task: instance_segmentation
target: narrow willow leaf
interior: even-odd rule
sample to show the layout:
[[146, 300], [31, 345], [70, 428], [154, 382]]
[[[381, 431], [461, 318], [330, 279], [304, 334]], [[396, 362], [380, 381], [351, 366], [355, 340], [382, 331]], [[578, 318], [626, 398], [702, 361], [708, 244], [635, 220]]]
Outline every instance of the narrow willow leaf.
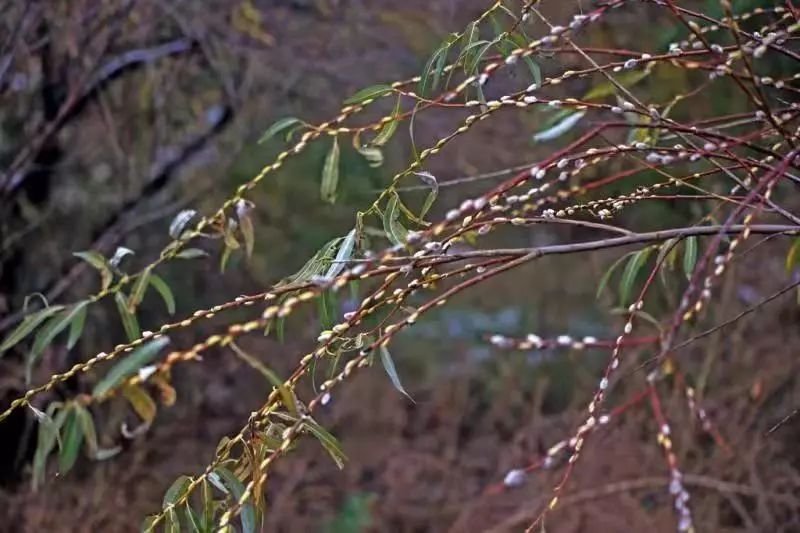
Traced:
[[484, 43], [477, 47], [474, 52], [467, 59], [465, 63], [465, 70], [468, 75], [476, 74], [478, 66], [487, 52], [495, 43], [487, 41], [480, 41]]
[[175, 313], [176, 305], [174, 296], [172, 291], [168, 284], [159, 276], [155, 274], [150, 274], [150, 283], [156, 291], [160, 294], [169, 314], [172, 315]]
[[157, 516], [158, 515], [151, 515], [144, 518], [140, 526], [140, 533], [149, 533], [153, 531], [154, 526]]
[[151, 269], [147, 268], [137, 277], [132, 287], [130, 295], [128, 299], [128, 308], [132, 314], [134, 313], [145, 296], [146, 290], [149, 284], [149, 279], [151, 275]]
[[380, 350], [380, 354], [381, 362], [394, 387], [400, 392], [414, 402], [413, 398], [408, 393], [404, 388], [401, 382], [392, 358], [390, 353], [387, 347], [381, 345]]
[[156, 403], [145, 389], [137, 385], [123, 386], [123, 394], [128, 401], [139, 416], [144, 422], [151, 424], [155, 418], [157, 410]]
[[161, 336], [135, 350], [118, 362], [95, 387], [92, 394], [95, 398], [101, 396], [120, 383], [129, 376], [137, 372], [140, 368], [149, 363], [155, 358], [160, 350], [169, 343], [169, 338], [165, 336]]
[[793, 243], [786, 257], [785, 266], [787, 274], [791, 274], [800, 257], [800, 238], [797, 238]]
[[346, 235], [339, 246], [337, 254], [325, 275], [325, 278], [332, 279], [338, 275], [345, 267], [352, 256], [355, 247], [357, 236], [356, 230], [354, 228]]
[[97, 435], [94, 421], [90, 412], [83, 406], [76, 403], [73, 408], [75, 409], [77, 420], [81, 427], [88, 450], [88, 455], [92, 458], [96, 457], [99, 449]]
[[57, 306], [50, 306], [35, 312], [25, 317], [21, 323], [13, 330], [0, 346], [0, 355], [17, 344], [33, 331], [43, 322], [55, 313], [65, 308], [59, 305]]
[[132, 313], [128, 307], [125, 297], [121, 292], [115, 292], [115, 300], [128, 340], [132, 342], [140, 337], [140, 329], [135, 314]]
[[338, 140], [335, 136], [332, 145], [325, 159], [322, 174], [322, 178], [320, 191], [322, 200], [329, 203], [334, 203], [336, 199], [336, 195], [339, 178], [339, 166], [340, 152]]
[[104, 257], [99, 253], [92, 251], [88, 251], [84, 252], [77, 252], [72, 254], [86, 262], [99, 271], [101, 278], [101, 286], [103, 290], [107, 289], [110, 285], [113, 279], [113, 275]]
[[169, 227], [169, 234], [173, 239], [177, 239], [180, 237], [187, 225], [196, 214], [196, 211], [192, 209], [187, 209], [179, 212], [173, 219]]
[[364, 88], [355, 93], [354, 95], [344, 101], [345, 106], [359, 103], [391, 93], [393, 91], [392, 86], [381, 84]]
[[694, 270], [697, 259], [697, 236], [691, 236], [686, 239], [683, 260], [683, 269], [687, 279], [691, 279], [692, 274]]
[[328, 453], [339, 468], [342, 469], [347, 458], [342, 449], [340, 444], [336, 438], [315, 421], [308, 417], [304, 422], [305, 427], [317, 438], [322, 446]]
[[624, 305], [629, 302], [631, 292], [637, 276], [640, 270], [647, 260], [652, 248], [648, 247], [634, 253], [627, 263], [620, 282], [620, 302]]
[[261, 136], [257, 142], [259, 144], [263, 144], [282, 131], [297, 124], [302, 123], [300, 119], [293, 117], [287, 117], [277, 121], [266, 130]]
[[439, 187], [437, 179], [430, 173], [425, 171], [415, 173], [421, 180], [421, 181], [431, 189], [426, 198], [420, 211], [419, 218], [423, 219], [430, 209], [437, 198]]
[[35, 490], [44, 482], [47, 458], [58, 443], [59, 448], [62, 448], [62, 442], [60, 435], [61, 428], [65, 422], [68, 411], [62, 408], [60, 404], [53, 403], [48, 406], [47, 413], [43, 413], [46, 418], [42, 419], [37, 416], [39, 420], [39, 426], [37, 438], [37, 444], [33, 461], [33, 488]]
[[193, 533], [205, 533], [205, 528], [199, 516], [193, 509], [187, 500], [184, 506], [184, 510], [186, 518], [187, 523], [189, 524], [190, 528]]
[[259, 360], [246, 352], [234, 343], [230, 343], [231, 347], [238, 356], [259, 372], [273, 385], [278, 389], [281, 399], [285, 406], [293, 415], [297, 416], [297, 408], [294, 396], [291, 390], [286, 386], [284, 381], [274, 372], [268, 368]]
[[30, 371], [41, 356], [44, 351], [51, 343], [57, 335], [67, 328], [80, 312], [90, 303], [87, 299], [65, 309], [52, 317], [48, 321], [37, 334], [30, 352], [26, 358], [26, 372], [29, 377]]
[[213, 493], [211, 486], [207, 479], [202, 479], [201, 491], [203, 510], [203, 531], [210, 531], [213, 523], [215, 511]]
[[395, 192], [388, 202], [383, 215], [383, 225], [386, 236], [393, 244], [401, 244], [405, 242], [407, 231], [399, 221], [400, 211], [398, 207], [399, 198]]
[[67, 345], [67, 349], [72, 349], [79, 339], [82, 334], [85, 325], [88, 309], [88, 301], [87, 305], [81, 306], [70, 322], [70, 327]]
[[585, 111], [578, 111], [567, 116], [557, 124], [545, 130], [538, 133], [533, 136], [533, 142], [539, 142], [548, 141], [556, 138], [566, 133], [578, 123], [585, 114]]
[[334, 251], [342, 239], [340, 237], [331, 240], [318, 250], [315, 254], [297, 273], [290, 277], [291, 281], [300, 283], [307, 281], [320, 274], [328, 269], [333, 255]]
[[397, 129], [399, 122], [399, 117], [401, 109], [401, 98], [398, 96], [392, 115], [393, 119], [385, 124], [380, 131], [372, 141], [372, 144], [378, 146], [384, 146], [392, 137]]
[[[245, 488], [241, 481], [229, 470], [223, 467], [217, 467], [215, 472], [236, 501], [239, 501], [244, 492]], [[247, 502], [241, 507], [240, 514], [240, 518], [242, 526], [242, 533], [254, 533], [256, 530], [256, 515], [254, 506], [251, 502]]]
[[613, 263], [600, 279], [596, 293], [596, 298], [599, 299], [602, 293], [616, 268], [619, 267], [626, 258], [635, 253], [636, 252], [629, 252], [618, 259]]
[[183, 250], [176, 255], [177, 258], [186, 259], [193, 259], [203, 257], [208, 257], [209, 254], [205, 251], [201, 249], [195, 248], [189, 248]]
[[187, 491], [189, 486], [192, 481], [191, 477], [183, 475], [176, 479], [166, 491], [162, 503], [162, 509], [167, 509], [170, 505], [174, 505]]
[[[618, 89], [611, 81], [606, 81], [590, 90], [580, 99], [584, 101], [596, 100], [601, 99], [616, 93]], [[645, 69], [626, 72], [620, 74], [616, 76], [616, 80], [622, 87], [629, 87], [634, 85], [648, 76], [650, 72]]]
[[59, 456], [59, 471], [61, 475], [67, 474], [75, 464], [84, 437], [83, 428], [78, 418], [77, 412], [74, 406], [68, 409], [68, 413], [64, 423], [63, 440], [63, 444]]
[[665, 288], [668, 287], [667, 274], [666, 275], [667, 269], [673, 270], [674, 268], [677, 252], [676, 238], [671, 238], [664, 242], [659, 248], [656, 264], [661, 266], [659, 269], [659, 276], [662, 284]]
[[237, 202], [236, 206], [236, 210], [239, 227], [245, 242], [245, 247], [248, 259], [252, 256], [254, 244], [254, 226], [252, 220], [252, 212], [254, 207], [254, 203], [242, 199]]

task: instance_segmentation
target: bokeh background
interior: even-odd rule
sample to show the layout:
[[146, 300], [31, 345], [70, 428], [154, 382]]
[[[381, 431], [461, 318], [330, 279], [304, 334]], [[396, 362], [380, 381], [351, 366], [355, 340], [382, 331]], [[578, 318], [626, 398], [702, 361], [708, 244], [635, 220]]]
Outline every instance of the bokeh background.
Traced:
[[[93, 247], [110, 256], [120, 244], [137, 252], [125, 260], [131, 271], [148, 263], [167, 240], [170, 219], [189, 206], [207, 214], [283, 149], [281, 143], [256, 144], [260, 134], [278, 118], [293, 115], [318, 124], [336, 113], [344, 99], [367, 85], [415, 76], [441, 40], [476, 17], [489, 4], [480, 0], [172, 0], [74, 0], [69, 2], [13, 0], [0, 3], [0, 324], [5, 330], [27, 295], [40, 291], [53, 301], [72, 301], [97, 289], [96, 274], [71, 255]], [[268, 482], [266, 530], [353, 533], [361, 531], [517, 531], [545, 504], [559, 471], [540, 473], [515, 490], [489, 495], [484, 490], [570, 433], [608, 356], [603, 351], [529, 353], [501, 352], [483, 342], [489, 333], [612, 337], [621, 324], [608, 314], [610, 300], [594, 298], [599, 278], [621, 251], [579, 257], [549, 257], [459, 298], [402, 337], [391, 350], [414, 404], [397, 392], [379, 366], [359, 375], [338, 394], [319, 420], [340, 438], [349, 460], [340, 472], [315, 441], [307, 441], [277, 467]], [[696, 518], [705, 531], [797, 531], [800, 496], [800, 423], [794, 418], [768, 437], [765, 431], [800, 403], [797, 379], [798, 305], [791, 297], [685, 351], [686, 366], [703, 379], [702, 400], [736, 453], [731, 459], [710, 441], [685, 409], [679, 387], [666, 399]], [[23, 410], [0, 425], [0, 531], [135, 531], [145, 515], [159, 508], [163, 492], [178, 475], [202, 471], [222, 436], [235, 432], [268, 393], [271, 385], [232, 355], [220, 351], [176, 370], [177, 404], [161, 409], [148, 433], [129, 441], [120, 436], [119, 425], [133, 416], [125, 405], [111, 402], [96, 413], [102, 443], [124, 445], [122, 454], [99, 464], [84, 458], [66, 478], [53, 477], [37, 492], [30, 488], [30, 462], [35, 446], [35, 418]], [[345, 150], [341, 190], [335, 206], [319, 200], [319, 172], [327, 147], [320, 143], [262, 182], [254, 194], [257, 246], [250, 262], [235, 257], [222, 275], [215, 258], [165, 266], [162, 273], [176, 292], [179, 315], [258, 291], [297, 270], [324, 243], [351, 230], [355, 212], [369, 205], [390, 176], [409, 162], [410, 139], [404, 127], [387, 148], [384, 166], [370, 169], [353, 151]], [[673, 531], [675, 520], [651, 413], [645, 408], [630, 411], [613, 427], [592, 439], [564, 504], [547, 522], [548, 531]], [[530, 142], [543, 118], [519, 112], [486, 122], [456, 142], [427, 168], [442, 181], [536, 161], [549, 147]], [[775, 290], [775, 280], [784, 279], [785, 246], [774, 241], [735, 266], [709, 319], [718, 322]], [[615, 12], [584, 37], [584, 43], [662, 51], [682, 30], [637, 4]], [[35, 384], [125, 337], [112, 305], [93, 306], [84, 336], [72, 351], [53, 345], [32, 377]], [[319, 319], [311, 312], [291, 318], [282, 343], [273, 336], [249, 339], [242, 345], [284, 375], [320, 331]], [[698, 214], [667, 202], [628, 212], [626, 222], [644, 229], [675, 226]], [[0, 407], [25, 390], [21, 349], [0, 358]], [[496, 236], [504, 244], [534, 245], [580, 237], [580, 232], [535, 229]], [[688, 87], [693, 80], [659, 71], [637, 90], [655, 100]], [[416, 141], [424, 146], [448, 132], [453, 123], [440, 113], [425, 113], [415, 123]], [[441, 191], [432, 218], [488, 185], [481, 182]], [[709, 91], [702, 101], [717, 112], [733, 112], [742, 101], [733, 91]], [[140, 319], [144, 329], [154, 329], [168, 318], [160, 300], [146, 299]], [[593, 4], [587, 0], [543, 3], [545, 12], [556, 20]], [[76, 394], [91, 387], [91, 379], [67, 382], [42, 402]], [[174, 337], [183, 346], [216, 330], [212, 322]], [[641, 375], [632, 372], [612, 397], [619, 402], [641, 385]], [[545, 74], [569, 67], [561, 56], [535, 58]], [[737, 10], [776, 2], [735, 2]], [[691, 4], [717, 12], [716, 1]]]

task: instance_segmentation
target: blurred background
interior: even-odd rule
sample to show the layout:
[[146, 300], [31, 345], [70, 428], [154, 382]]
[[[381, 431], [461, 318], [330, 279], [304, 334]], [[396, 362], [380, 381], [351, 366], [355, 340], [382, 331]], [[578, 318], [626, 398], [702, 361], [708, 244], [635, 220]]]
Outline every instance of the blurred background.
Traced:
[[[337, 114], [343, 100], [365, 86], [414, 76], [446, 34], [460, 30], [489, 6], [483, 0], [173, 0], [86, 0], [58, 1], [0, 1], [0, 337], [8, 332], [27, 295], [40, 292], [53, 302], [74, 301], [97, 290], [97, 274], [71, 253], [94, 248], [109, 257], [121, 245], [135, 251], [124, 263], [131, 272], [147, 264], [168, 241], [169, 221], [183, 208], [209, 213], [284, 148], [280, 141], [258, 145], [258, 137], [277, 119], [292, 115], [317, 124]], [[588, 256], [546, 258], [456, 299], [400, 338], [391, 350], [414, 404], [397, 392], [379, 367], [360, 374], [336, 396], [319, 420], [340, 438], [349, 460], [340, 472], [316, 442], [308, 441], [278, 465], [269, 479], [265, 530], [352, 533], [363, 531], [518, 531], [547, 499], [560, 471], [539, 473], [515, 490], [486, 494], [509, 470], [526, 464], [572, 431], [607, 359], [606, 351], [502, 352], [484, 342], [488, 333], [613, 337], [622, 323], [607, 312], [612, 303], [595, 295], [598, 281], [620, 250]], [[211, 351], [200, 362], [175, 369], [176, 404], [162, 407], [150, 431], [131, 440], [120, 437], [120, 422], [133, 417], [125, 405], [112, 402], [95, 413], [102, 443], [123, 446], [123, 452], [104, 463], [82, 459], [68, 477], [51, 476], [39, 491], [31, 490], [30, 464], [35, 448], [35, 419], [24, 409], [0, 424], [0, 531], [135, 531], [144, 516], [160, 507], [163, 493], [176, 476], [203, 471], [223, 435], [235, 433], [272, 386], [229, 353]], [[736, 454], [730, 459], [698, 428], [676, 388], [667, 403], [682, 467], [692, 478], [693, 512], [703, 531], [797, 531], [800, 496], [800, 423], [796, 417], [767, 437], [765, 432], [800, 403], [797, 379], [798, 305], [791, 296], [687, 350], [684, 361], [703, 380], [702, 401]], [[328, 146], [318, 143], [262, 182], [252, 195], [257, 242], [250, 262], [235, 255], [222, 275], [216, 258], [169, 264], [160, 271], [176, 293], [179, 316], [258, 291], [298, 270], [322, 244], [352, 229], [356, 211], [369, 205], [391, 176], [410, 162], [410, 138], [404, 125], [386, 150], [383, 167], [371, 168], [347, 148], [337, 204], [319, 200], [319, 171]], [[547, 522], [547, 531], [673, 531], [675, 518], [651, 413], [635, 408], [590, 443], [572, 482], [573, 495]], [[442, 181], [534, 162], [553, 148], [530, 141], [545, 119], [536, 114], [516, 113], [483, 122], [425, 168]], [[722, 287], [709, 321], [719, 322], [774, 291], [784, 274], [785, 245], [774, 241], [738, 264]], [[662, 52], [683, 31], [672, 21], [637, 3], [612, 13], [581, 42]], [[33, 384], [125, 339], [112, 303], [92, 307], [84, 336], [72, 350], [53, 344], [34, 373]], [[322, 328], [313, 312], [290, 318], [283, 342], [273, 336], [249, 338], [242, 345], [285, 376]], [[684, 206], [653, 202], [627, 213], [625, 221], [642, 229], [676, 226], [698, 215]], [[25, 390], [22, 345], [0, 359], [0, 406], [4, 407]], [[691, 86], [692, 80], [658, 69], [637, 91], [659, 101]], [[580, 231], [535, 229], [496, 236], [497, 241], [518, 246], [558, 242], [582, 236]], [[419, 147], [449, 133], [453, 123], [435, 112], [422, 114], [414, 126]], [[431, 219], [490, 185], [480, 182], [441, 191]], [[708, 92], [701, 101], [717, 113], [735, 113], [742, 100], [729, 86]], [[155, 329], [169, 317], [155, 297], [144, 301], [140, 318], [143, 329]], [[593, 5], [587, 0], [544, 3], [544, 11], [556, 21]], [[87, 390], [93, 380], [70, 380], [39, 400], [43, 403]], [[176, 334], [174, 342], [187, 346], [215, 331], [212, 323]], [[611, 401], [621, 402], [641, 387], [641, 376], [633, 375], [616, 389]], [[563, 56], [535, 58], [545, 75], [570, 67]], [[603, 492], [598, 486], [635, 478], [634, 486]], [[738, 10], [780, 2], [735, 2]], [[718, 14], [717, 1], [690, 3]], [[574, 85], [577, 97], [591, 86]]]

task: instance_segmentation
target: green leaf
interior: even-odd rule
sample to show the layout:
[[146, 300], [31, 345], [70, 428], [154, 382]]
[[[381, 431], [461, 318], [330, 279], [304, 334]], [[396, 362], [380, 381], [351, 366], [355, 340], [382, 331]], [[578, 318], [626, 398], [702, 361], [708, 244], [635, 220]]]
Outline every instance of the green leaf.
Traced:
[[79, 314], [83, 308], [89, 304], [89, 300], [85, 300], [65, 309], [58, 314], [52, 317], [36, 335], [32, 348], [26, 359], [26, 372], [28, 376], [33, 366], [39, 359], [41, 355], [59, 333], [65, 329]]
[[683, 269], [687, 279], [691, 279], [692, 274], [694, 270], [697, 259], [697, 236], [691, 236], [686, 239], [683, 260]]
[[192, 480], [192, 478], [183, 474], [175, 480], [167, 490], [164, 496], [162, 504], [162, 509], [167, 509], [170, 505], [174, 505], [181, 497], [185, 495]]
[[336, 199], [336, 194], [339, 178], [339, 167], [340, 151], [337, 137], [334, 137], [332, 145], [325, 159], [322, 174], [322, 178], [320, 191], [322, 200], [329, 203], [334, 203]]
[[331, 240], [318, 250], [315, 254], [297, 273], [290, 277], [291, 281], [299, 283], [307, 281], [320, 274], [329, 268], [334, 251], [343, 238], [339, 237]]
[[381, 130], [372, 141], [371, 144], [378, 146], [384, 146], [391, 138], [397, 129], [399, 122], [399, 117], [401, 109], [401, 99], [399, 96], [392, 114], [393, 118], [394, 119], [386, 123]]
[[394, 387], [400, 392], [414, 402], [413, 398], [408, 393], [404, 388], [401, 382], [389, 350], [386, 346], [380, 346], [380, 356], [381, 362]]
[[117, 306], [128, 340], [132, 342], [140, 337], [140, 329], [135, 314], [132, 313], [128, 307], [125, 297], [121, 292], [116, 292], [114, 296]]
[[140, 347], [132, 352], [116, 364], [95, 387], [92, 393], [95, 398], [101, 396], [119, 384], [124, 380], [139, 370], [139, 369], [153, 360], [161, 349], [168, 344], [169, 338], [164, 335]]
[[[584, 101], [598, 100], [617, 93], [617, 87], [609, 81], [606, 81], [590, 90], [580, 99]], [[634, 85], [648, 76], [650, 71], [646, 69], [641, 70], [636, 70], [622, 73], [616, 76], [616, 80], [622, 87], [629, 87]]]
[[0, 346], [0, 355], [17, 344], [33, 331], [44, 321], [55, 313], [65, 308], [62, 306], [58, 305], [48, 307], [27, 315], [23, 320], [9, 335]]
[[361, 89], [352, 96], [344, 101], [345, 106], [359, 103], [391, 93], [393, 90], [391, 86], [383, 84], [378, 84]]
[[294, 117], [287, 117], [277, 121], [264, 132], [257, 142], [259, 144], [263, 144], [282, 131], [294, 125], [303, 122], [299, 119]]
[[62, 446], [62, 441], [60, 435], [60, 430], [66, 420], [67, 410], [63, 409], [61, 404], [57, 403], [51, 403], [48, 407], [46, 414], [36, 410], [34, 412], [42, 413], [44, 417], [37, 416], [39, 423], [39, 427], [37, 439], [37, 445], [34, 456], [33, 463], [33, 487], [35, 491], [44, 481], [47, 458], [58, 443], [60, 449]]
[[85, 252], [75, 252], [73, 255], [81, 259], [89, 264], [97, 270], [98, 270], [101, 276], [101, 286], [103, 290], [107, 289], [110, 285], [113, 279], [113, 275], [104, 257], [96, 251], [87, 251]]
[[404, 243], [408, 232], [399, 221], [400, 211], [398, 207], [399, 198], [395, 192], [388, 202], [385, 210], [383, 214], [383, 225], [387, 238], [394, 244], [400, 244]]
[[792, 245], [786, 257], [785, 265], [787, 274], [791, 274], [793, 270], [795, 265], [800, 257], [800, 238], [797, 238]]
[[201, 533], [205, 532], [204, 524], [202, 522], [200, 518], [187, 501], [185, 504], [184, 508], [186, 519], [193, 533]]
[[138, 276], [131, 290], [131, 293], [128, 299], [128, 309], [133, 313], [134, 313], [143, 299], [149, 284], [149, 278], [151, 274], [151, 269], [147, 268]]
[[76, 414], [77, 420], [81, 428], [89, 453], [90, 457], [95, 458], [99, 450], [96, 429], [91, 413], [83, 406], [76, 403], [74, 407]]
[[564, 134], [574, 127], [582, 118], [585, 114], [585, 111], [579, 111], [568, 115], [562, 120], [553, 126], [533, 135], [533, 142], [539, 142], [548, 141], [556, 138]]
[[337, 254], [325, 275], [326, 278], [331, 279], [335, 278], [345, 267], [352, 256], [357, 238], [357, 234], [355, 228], [346, 235], [339, 246]]
[[632, 255], [637, 252], [629, 252], [618, 259], [613, 263], [600, 279], [596, 293], [596, 298], [600, 299], [600, 296], [607, 285], [613, 273], [618, 266], [628, 257]]
[[176, 305], [174, 296], [168, 284], [159, 276], [155, 274], [151, 274], [149, 282], [153, 287], [161, 296], [170, 315], [175, 314]]
[[342, 449], [340, 444], [336, 438], [310, 417], [304, 420], [304, 425], [318, 440], [331, 457], [337, 466], [342, 469], [347, 458]]
[[439, 188], [437, 179], [430, 173], [425, 171], [415, 173], [421, 180], [421, 181], [431, 189], [426, 198], [420, 211], [419, 218], [423, 219], [437, 198]]
[[[446, 62], [449, 50], [452, 45], [456, 40], [456, 36], [451, 34], [445, 40], [430, 57], [425, 66], [422, 72], [418, 88], [420, 95], [425, 96], [438, 87]], [[432, 82], [431, 75], [433, 76]]]
[[230, 346], [238, 356], [263, 375], [271, 383], [278, 389], [282, 401], [284, 405], [293, 415], [297, 416], [297, 408], [294, 396], [285, 383], [277, 374], [268, 368], [259, 360], [242, 349], [235, 343], [231, 342]]
[[59, 471], [61, 475], [67, 474], [75, 464], [84, 436], [83, 427], [78, 418], [77, 410], [72, 406], [69, 410], [64, 426], [63, 446], [61, 449], [59, 457]]
[[629, 260], [623, 273], [620, 284], [620, 302], [624, 305], [628, 303], [630, 298], [630, 294], [638, 274], [640, 270], [645, 263], [652, 249], [650, 246], [639, 251], [635, 252]]
[[148, 392], [143, 387], [136, 385], [125, 385], [123, 388], [123, 394], [141, 419], [148, 424], [152, 423], [156, 415], [157, 410], [157, 406], [155, 402]]
[[88, 308], [88, 301], [86, 305], [80, 306], [70, 322], [70, 327], [67, 345], [68, 350], [73, 348], [79, 339], [83, 331], [86, 320]]
[[[239, 501], [244, 492], [245, 488], [241, 481], [229, 470], [223, 467], [218, 467], [214, 471], [219, 477], [224, 485], [227, 487], [234, 498]], [[254, 506], [251, 502], [247, 502], [241, 507], [240, 514], [240, 518], [242, 526], [242, 533], [254, 533], [256, 530], [256, 515]]]

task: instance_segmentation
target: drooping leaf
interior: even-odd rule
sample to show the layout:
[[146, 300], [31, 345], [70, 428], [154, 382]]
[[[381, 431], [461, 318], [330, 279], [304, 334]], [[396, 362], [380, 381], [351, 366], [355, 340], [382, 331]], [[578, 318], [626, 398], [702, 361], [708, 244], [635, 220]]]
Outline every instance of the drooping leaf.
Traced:
[[297, 273], [290, 277], [291, 281], [300, 283], [310, 280], [315, 276], [324, 273], [330, 266], [334, 251], [343, 238], [339, 237], [331, 240], [318, 250], [315, 254]]
[[101, 396], [122, 382], [123, 380], [137, 372], [140, 368], [149, 363], [155, 358], [160, 350], [169, 343], [169, 337], [162, 336], [145, 344], [132, 352], [119, 361], [93, 389], [92, 395], [96, 397]]
[[132, 314], [134, 313], [143, 299], [149, 284], [149, 279], [151, 275], [151, 269], [147, 268], [137, 277], [132, 287], [130, 295], [128, 299], [128, 307]]
[[59, 333], [66, 329], [85, 307], [89, 304], [89, 300], [84, 300], [64, 309], [52, 317], [48, 321], [36, 335], [32, 348], [26, 358], [26, 373], [29, 377], [32, 368], [39, 359], [44, 351]]
[[118, 309], [126, 335], [129, 341], [134, 341], [140, 337], [140, 330], [137, 319], [134, 313], [131, 312], [128, 306], [124, 295], [120, 292], [116, 292], [114, 298]]
[[186, 209], [179, 212], [172, 220], [169, 227], [169, 234], [173, 239], [177, 239], [180, 237], [187, 225], [196, 214], [196, 211], [192, 209]]
[[175, 480], [166, 491], [162, 503], [162, 509], [166, 509], [170, 506], [175, 504], [180, 498], [184, 496], [188, 488], [192, 481], [191, 477], [184, 475], [182, 475]]
[[84, 305], [79, 308], [70, 323], [70, 327], [67, 345], [68, 350], [73, 348], [82, 334], [85, 325], [88, 309], [88, 305]]
[[647, 260], [652, 248], [648, 247], [634, 253], [627, 263], [620, 282], [620, 302], [624, 305], [629, 302], [631, 292], [637, 276], [640, 270]]
[[400, 115], [401, 105], [401, 98], [398, 96], [392, 116], [395, 118], [383, 125], [381, 130], [372, 141], [372, 144], [376, 146], [384, 146], [391, 138], [394, 134], [399, 124], [399, 118], [396, 118]]
[[155, 418], [157, 410], [156, 403], [145, 389], [137, 385], [126, 385], [123, 389], [123, 394], [130, 403], [133, 408], [142, 420], [148, 424], [152, 423]]
[[251, 215], [254, 207], [251, 201], [239, 200], [236, 205], [236, 210], [239, 227], [245, 242], [245, 248], [248, 258], [251, 258], [254, 245], [254, 228]]
[[[244, 492], [245, 488], [241, 481], [229, 470], [223, 467], [217, 467], [215, 472], [236, 501], [240, 500]], [[240, 513], [240, 517], [242, 528], [242, 533], [254, 533], [256, 530], [256, 516], [255, 509], [252, 503], [248, 500], [241, 508]]]
[[293, 415], [297, 416], [297, 408], [293, 393], [286, 385], [284, 381], [273, 371], [268, 368], [259, 360], [248, 353], [232, 342], [230, 345], [237, 355], [259, 372], [278, 390], [284, 405]]
[[72, 406], [69, 410], [64, 424], [63, 439], [63, 444], [59, 456], [59, 472], [63, 475], [67, 474], [75, 464], [84, 436], [83, 427], [78, 418], [77, 410]]
[[621, 265], [624, 260], [636, 252], [629, 252], [618, 259], [613, 263], [600, 279], [596, 293], [596, 298], [600, 299], [600, 296], [607, 285], [614, 271]]
[[391, 197], [387, 204], [386, 208], [383, 214], [383, 225], [386, 236], [393, 244], [400, 244], [404, 243], [408, 232], [402, 225], [399, 220], [400, 214], [400, 210], [398, 207], [399, 198], [395, 192]]
[[293, 117], [286, 117], [277, 121], [266, 130], [258, 140], [258, 144], [263, 144], [279, 133], [286, 129], [302, 122], [300, 119]]
[[94, 421], [90, 412], [82, 405], [76, 403], [73, 407], [76, 413], [77, 420], [81, 427], [88, 450], [88, 454], [91, 458], [95, 458], [99, 450], [97, 435]]
[[100, 273], [101, 279], [101, 286], [103, 290], [107, 289], [110, 285], [113, 279], [113, 275], [104, 257], [97, 252], [91, 251], [84, 252], [77, 252], [72, 254], [86, 262], [96, 269]]
[[26, 337], [42, 323], [55, 313], [61, 311], [65, 307], [58, 305], [48, 307], [27, 315], [23, 320], [7, 337], [0, 346], [0, 355], [17, 344]]
[[173, 293], [168, 284], [159, 276], [155, 274], [150, 274], [150, 283], [156, 291], [160, 294], [169, 314], [172, 315], [175, 313], [176, 305]]
[[361, 89], [352, 96], [344, 101], [345, 106], [359, 103], [391, 93], [393, 90], [391, 86], [383, 84], [378, 84]]
[[335, 278], [345, 267], [353, 253], [357, 237], [356, 229], [353, 229], [346, 235], [339, 246], [337, 253], [325, 276], [326, 278], [331, 279]]
[[787, 254], [785, 264], [787, 274], [791, 274], [800, 257], [800, 238], [794, 239], [794, 241]]
[[60, 432], [66, 418], [68, 411], [62, 408], [61, 404], [55, 403], [50, 403], [44, 417], [37, 416], [39, 423], [36, 448], [33, 461], [33, 487], [35, 491], [44, 481], [47, 458], [58, 443], [59, 448], [63, 448]]
[[341, 447], [338, 439], [311, 418], [307, 418], [304, 422], [304, 426], [315, 436], [323, 447], [328, 453], [339, 468], [342, 469], [347, 458]]
[[533, 142], [542, 142], [554, 139], [566, 133], [578, 123], [585, 114], [585, 111], [580, 111], [570, 114], [558, 123], [551, 127], [533, 135]]
[[421, 181], [431, 189], [426, 198], [420, 210], [419, 218], [423, 219], [437, 198], [439, 188], [437, 179], [430, 173], [424, 171], [415, 173], [421, 180]]
[[[601, 99], [616, 93], [618, 89], [614, 84], [607, 80], [603, 83], [592, 88], [580, 99], [584, 101], [588, 101]], [[616, 76], [616, 81], [622, 86], [627, 88], [634, 85], [648, 76], [650, 72], [646, 69], [624, 72]]]
[[118, 267], [124, 258], [129, 255], [133, 255], [136, 253], [134, 251], [128, 248], [123, 246], [119, 246], [115, 251], [112, 257], [108, 262], [112, 267]]
[[691, 279], [692, 274], [694, 270], [697, 259], [697, 236], [691, 236], [686, 239], [683, 260], [683, 269], [687, 279]]
[[336, 195], [339, 178], [339, 166], [340, 152], [338, 140], [335, 136], [331, 147], [325, 159], [322, 174], [322, 178], [320, 191], [322, 200], [329, 203], [334, 203], [336, 199]]
[[400, 392], [414, 402], [413, 398], [408, 393], [404, 388], [401, 382], [392, 358], [391, 354], [386, 346], [380, 346], [380, 356], [381, 362], [394, 387]]

